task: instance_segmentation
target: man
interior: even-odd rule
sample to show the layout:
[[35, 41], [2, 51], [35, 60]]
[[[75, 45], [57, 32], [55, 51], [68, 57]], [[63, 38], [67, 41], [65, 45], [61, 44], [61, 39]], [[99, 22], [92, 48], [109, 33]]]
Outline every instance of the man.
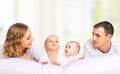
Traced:
[[85, 53], [85, 57], [96, 56], [107, 54], [111, 54], [120, 53], [120, 42], [115, 42], [111, 40], [112, 37], [114, 33], [114, 29], [111, 23], [106, 21], [101, 21], [103, 22], [97, 23], [98, 24], [94, 25], [92, 35], [93, 33], [93, 35], [92, 39], [89, 40], [85, 43], [84, 48]]

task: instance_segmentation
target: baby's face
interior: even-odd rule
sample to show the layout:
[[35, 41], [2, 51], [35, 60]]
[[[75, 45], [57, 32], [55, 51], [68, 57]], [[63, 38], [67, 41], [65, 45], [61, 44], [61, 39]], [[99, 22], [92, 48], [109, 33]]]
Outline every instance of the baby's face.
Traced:
[[58, 50], [60, 47], [59, 42], [57, 36], [51, 35], [53, 36], [49, 36], [47, 39], [45, 47], [46, 50]]
[[65, 48], [65, 52], [66, 56], [74, 56], [78, 54], [79, 53], [79, 49], [77, 48], [77, 44], [72, 42], [73, 43], [68, 43]]

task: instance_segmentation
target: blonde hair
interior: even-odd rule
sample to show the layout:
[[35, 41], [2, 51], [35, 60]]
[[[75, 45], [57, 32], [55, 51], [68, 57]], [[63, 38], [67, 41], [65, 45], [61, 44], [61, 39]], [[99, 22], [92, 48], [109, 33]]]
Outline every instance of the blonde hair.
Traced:
[[22, 23], [16, 23], [11, 26], [10, 27], [8, 30], [4, 44], [3, 51], [4, 58], [5, 56], [7, 58], [12, 57], [16, 57], [20, 56], [27, 51], [21, 49], [22, 47], [21, 48], [22, 45], [21, 40], [24, 36], [27, 30], [28, 30], [28, 26]]
[[58, 38], [57, 35], [50, 35], [45, 39], [44, 46], [46, 46], [46, 44], [49, 38], [53, 36], [57, 38]]

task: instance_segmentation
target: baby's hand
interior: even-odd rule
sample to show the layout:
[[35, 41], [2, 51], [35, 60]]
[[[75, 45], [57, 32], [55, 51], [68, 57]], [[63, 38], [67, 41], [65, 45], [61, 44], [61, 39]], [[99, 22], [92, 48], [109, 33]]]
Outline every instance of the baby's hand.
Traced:
[[40, 62], [43, 64], [48, 64], [48, 62]]
[[83, 56], [84, 57], [80, 57], [79, 60], [86, 58]]
[[60, 64], [56, 62], [52, 62], [52, 64], [59, 66], [60, 66]]

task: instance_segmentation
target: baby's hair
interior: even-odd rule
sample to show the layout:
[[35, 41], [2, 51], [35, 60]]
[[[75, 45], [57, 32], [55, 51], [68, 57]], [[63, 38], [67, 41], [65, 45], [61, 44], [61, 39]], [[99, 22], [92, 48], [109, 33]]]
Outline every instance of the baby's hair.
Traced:
[[58, 38], [57, 35], [49, 35], [45, 40], [44, 44], [45, 46], [49, 37], [54, 36]]
[[79, 49], [80, 52], [80, 44], [76, 41], [69, 41], [69, 43], [73, 43], [77, 44], [77, 48]]

